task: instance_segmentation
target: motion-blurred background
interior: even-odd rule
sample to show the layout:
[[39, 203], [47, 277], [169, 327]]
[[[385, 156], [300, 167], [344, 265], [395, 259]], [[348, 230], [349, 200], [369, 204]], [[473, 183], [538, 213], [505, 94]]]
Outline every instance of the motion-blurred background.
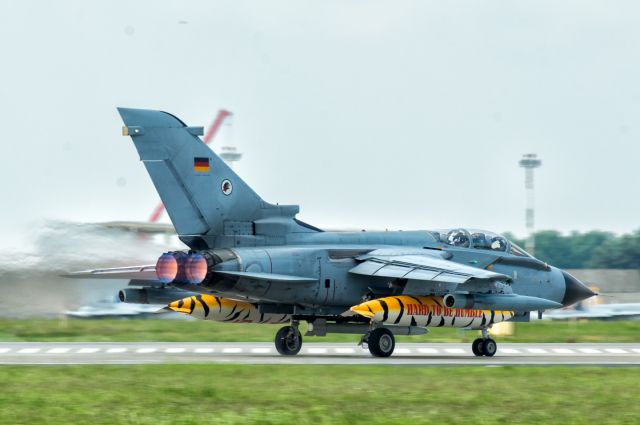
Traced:
[[[636, 23], [640, 5], [634, 2], [403, 2], [402, 8], [390, 2], [189, 1], [177, 3], [139, 2], [23, 1], [0, 3], [0, 117], [2, 150], [0, 172], [0, 316], [16, 317], [63, 315], [85, 307], [109, 305], [123, 281], [70, 281], [55, 277], [64, 271], [103, 266], [152, 263], [165, 248], [180, 246], [167, 227], [144, 227], [154, 212], [159, 199], [128, 138], [121, 137], [117, 106], [165, 109], [193, 125], [210, 126], [220, 108], [231, 112], [211, 142], [218, 153], [225, 145], [243, 154], [234, 168], [267, 201], [301, 205], [301, 219], [319, 227], [338, 229], [428, 229], [463, 226], [506, 232], [524, 246], [533, 231], [536, 257], [568, 270], [609, 296], [598, 301], [617, 304], [640, 301], [640, 251], [638, 178], [640, 91], [640, 26]], [[526, 226], [527, 195], [521, 157], [534, 152], [543, 164], [535, 170], [535, 226]], [[165, 215], [156, 222], [168, 224]]]

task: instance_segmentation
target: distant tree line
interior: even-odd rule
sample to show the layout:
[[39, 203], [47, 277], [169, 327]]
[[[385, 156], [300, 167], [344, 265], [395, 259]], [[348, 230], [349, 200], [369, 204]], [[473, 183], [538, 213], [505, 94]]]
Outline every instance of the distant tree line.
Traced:
[[[584, 233], [575, 232], [565, 235], [555, 230], [545, 230], [534, 233], [535, 247], [535, 257], [559, 268], [607, 268], [630, 269], [640, 269], [640, 230], [619, 236], [612, 233], [600, 231], [592, 231]], [[516, 238], [507, 232], [506, 236], [520, 246], [524, 248], [525, 240]]]

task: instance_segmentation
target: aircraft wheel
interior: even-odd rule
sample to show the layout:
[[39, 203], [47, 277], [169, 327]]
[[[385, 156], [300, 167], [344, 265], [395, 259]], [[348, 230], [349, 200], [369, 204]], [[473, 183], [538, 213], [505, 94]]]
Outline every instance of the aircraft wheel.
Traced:
[[472, 342], [472, 351], [474, 355], [479, 357], [484, 355], [483, 348], [483, 344], [484, 340], [482, 338], [478, 338]]
[[497, 344], [494, 339], [488, 338], [483, 341], [482, 346], [482, 351], [484, 356], [490, 357], [494, 356], [497, 350]]
[[367, 341], [368, 347], [371, 354], [376, 357], [388, 357], [392, 355], [395, 347], [395, 339], [393, 334], [388, 328], [376, 328], [370, 332]]
[[275, 346], [278, 352], [282, 355], [296, 355], [300, 350], [302, 346], [302, 336], [298, 329], [292, 326], [285, 326], [278, 331], [275, 338]]

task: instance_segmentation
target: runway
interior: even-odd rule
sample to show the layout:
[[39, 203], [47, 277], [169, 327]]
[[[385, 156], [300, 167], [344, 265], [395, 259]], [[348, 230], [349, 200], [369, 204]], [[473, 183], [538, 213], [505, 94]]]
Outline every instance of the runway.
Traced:
[[170, 363], [227, 363], [250, 364], [344, 364], [349, 365], [366, 364], [444, 366], [468, 365], [483, 366], [532, 365], [536, 366], [557, 365], [640, 366], [640, 344], [521, 344], [507, 343], [499, 344], [497, 354], [491, 358], [473, 356], [469, 343], [411, 343], [397, 344], [394, 354], [391, 358], [373, 358], [368, 351], [350, 343], [306, 343], [297, 356], [279, 356], [272, 343], [146, 343], [142, 342], [124, 343], [17, 343], [0, 343], [0, 364], [44, 365], [63, 364], [147, 364]]

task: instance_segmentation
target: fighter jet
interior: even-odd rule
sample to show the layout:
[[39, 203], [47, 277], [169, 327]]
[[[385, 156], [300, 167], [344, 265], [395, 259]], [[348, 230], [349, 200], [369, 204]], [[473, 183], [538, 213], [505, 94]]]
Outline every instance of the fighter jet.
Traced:
[[168, 309], [206, 320], [247, 323], [284, 323], [274, 339], [277, 351], [284, 355], [296, 355], [302, 347], [301, 322], [307, 322], [307, 336], [323, 336], [329, 333], [348, 333], [362, 335], [360, 342], [373, 356], [388, 357], [394, 352], [396, 335], [425, 334], [430, 327], [451, 327], [480, 330], [482, 336], [472, 343], [475, 356], [494, 356], [498, 346], [488, 333], [492, 325], [504, 321], [528, 322], [532, 313], [566, 306], [596, 295], [574, 277], [533, 257], [504, 237], [488, 231], [465, 229], [371, 232], [326, 232], [296, 218], [300, 206], [267, 203], [202, 141], [203, 128], [189, 126], [172, 114], [151, 110], [118, 108], [124, 123], [123, 135], [130, 136], [181, 240], [190, 249], [163, 253], [156, 264], [70, 273], [70, 277], [116, 278], [131, 279], [130, 286], [120, 291], [119, 297], [122, 302], [158, 304], [166, 302]]

